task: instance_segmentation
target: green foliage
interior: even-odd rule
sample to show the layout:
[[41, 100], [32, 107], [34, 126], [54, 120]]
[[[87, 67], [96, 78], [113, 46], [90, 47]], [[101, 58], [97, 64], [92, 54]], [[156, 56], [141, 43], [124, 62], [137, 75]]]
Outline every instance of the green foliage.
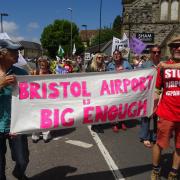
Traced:
[[[113, 39], [113, 35], [114, 36], [118, 38], [120, 38], [120, 36], [121, 34], [109, 28], [105, 27], [103, 27], [105, 28], [101, 30], [100, 39], [100, 44], [106, 42], [108, 42], [108, 41]], [[92, 46], [97, 45], [99, 44], [99, 32], [92, 40], [92, 44], [91, 44]]]
[[[40, 42], [41, 40], [42, 47], [46, 50], [49, 57], [54, 58], [56, 57], [59, 46], [60, 45], [61, 45], [65, 52], [65, 55], [70, 56], [71, 35], [71, 22], [70, 22], [66, 20], [55, 20], [53, 23], [44, 28], [43, 33], [42, 31]], [[84, 51], [82, 42], [81, 41], [79, 35], [79, 30], [75, 23], [72, 23], [72, 40], [73, 40], [72, 44], [76, 43], [76, 50], [77, 48], [76, 54], [79, 54], [83, 52]]]
[[119, 15], [117, 16], [116, 17], [113, 23], [113, 30], [119, 33], [121, 33], [122, 23], [122, 19]]
[[[112, 29], [107, 27], [103, 27], [105, 28], [101, 29], [100, 38], [100, 44], [106, 42], [109, 42], [107, 41], [112, 40], [113, 36], [118, 37], [116, 38], [121, 38], [122, 21], [122, 19], [118, 14], [114, 20], [113, 24], [113, 28]], [[97, 45], [99, 44], [99, 32], [92, 40], [92, 44], [91, 44], [92, 46]]]

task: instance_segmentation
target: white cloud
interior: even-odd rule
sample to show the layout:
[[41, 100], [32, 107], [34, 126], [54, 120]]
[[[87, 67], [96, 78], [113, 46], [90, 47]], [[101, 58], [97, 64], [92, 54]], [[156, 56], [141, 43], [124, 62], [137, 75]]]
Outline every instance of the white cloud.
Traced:
[[18, 33], [18, 29], [19, 29], [18, 25], [14, 22], [3, 21], [3, 31], [7, 33], [10, 37], [12, 40], [16, 41], [20, 41], [26, 39], [22, 36], [19, 36]]
[[24, 37], [20, 36], [11, 36], [11, 39], [14, 41], [20, 41], [26, 39]]
[[35, 37], [30, 40], [33, 42], [40, 43], [40, 40], [37, 38]]
[[[15, 22], [3, 21], [3, 31], [6, 32], [13, 41], [19, 41], [23, 40], [35, 42], [40, 43], [40, 40], [38, 38], [34, 37], [24, 37], [20, 35], [19, 34], [18, 29], [19, 31], [19, 27]], [[28, 30], [31, 30], [39, 28], [39, 27], [38, 23], [34, 22], [32, 22], [28, 24]]]
[[3, 21], [3, 28], [4, 32], [11, 33], [15, 33], [18, 29], [19, 28], [17, 24], [15, 22], [11, 22]]
[[28, 29], [30, 30], [37, 29], [39, 28], [39, 24], [36, 22], [30, 22], [28, 25]]

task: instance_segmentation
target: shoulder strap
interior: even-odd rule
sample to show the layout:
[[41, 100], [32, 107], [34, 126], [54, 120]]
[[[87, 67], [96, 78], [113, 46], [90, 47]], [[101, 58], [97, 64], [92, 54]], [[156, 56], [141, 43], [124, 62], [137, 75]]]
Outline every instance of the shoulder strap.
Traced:
[[162, 81], [161, 82], [161, 88], [163, 88], [164, 75], [164, 69], [162, 68], [160, 68], [160, 73]]

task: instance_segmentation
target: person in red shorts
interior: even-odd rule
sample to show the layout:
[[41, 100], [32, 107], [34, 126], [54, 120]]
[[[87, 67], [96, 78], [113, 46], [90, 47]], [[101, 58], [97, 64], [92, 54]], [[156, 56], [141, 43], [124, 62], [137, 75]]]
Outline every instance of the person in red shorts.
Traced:
[[[156, 85], [157, 90], [156, 91], [159, 95], [162, 88], [162, 93], [161, 98], [157, 107], [156, 113], [159, 117], [158, 124], [157, 139], [156, 143], [153, 147], [153, 168], [151, 176], [151, 180], [160, 180], [160, 167], [159, 163], [160, 163], [161, 154], [162, 150], [168, 148], [172, 134], [174, 134], [175, 148], [173, 158], [172, 168], [168, 176], [168, 180], [178, 180], [178, 170], [180, 166], [180, 69], [173, 68], [163, 69], [159, 68], [158, 71]], [[175, 39], [169, 44], [170, 50], [172, 57], [165, 63], [170, 64], [175, 64], [180, 63], [180, 37]], [[155, 105], [158, 101], [158, 98], [155, 99]]]

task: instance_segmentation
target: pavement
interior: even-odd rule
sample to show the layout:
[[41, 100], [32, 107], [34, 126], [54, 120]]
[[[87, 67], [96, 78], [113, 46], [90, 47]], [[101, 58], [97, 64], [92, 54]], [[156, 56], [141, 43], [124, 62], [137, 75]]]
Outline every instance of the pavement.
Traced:
[[[138, 121], [128, 122], [129, 124], [127, 131], [120, 130], [117, 134], [113, 132], [110, 125], [104, 125], [104, 133], [97, 134], [91, 131], [90, 127], [82, 126], [75, 128], [52, 131], [53, 139], [48, 143], [44, 143], [42, 139], [37, 144], [32, 143], [31, 136], [28, 137], [30, 154], [30, 161], [26, 173], [31, 180], [101, 180], [99, 179], [108, 180], [149, 180], [151, 171], [151, 161], [152, 157], [151, 152], [151, 148], [146, 148], [143, 144], [139, 142], [138, 136], [139, 128]], [[162, 166], [162, 180], [167, 179], [167, 175], [171, 165], [171, 155], [173, 151], [173, 144], [169, 149], [163, 153], [161, 162]], [[9, 148], [8, 147], [7, 156], [7, 167], [6, 165], [7, 180], [15, 180], [11, 173], [15, 164], [11, 159]]]

